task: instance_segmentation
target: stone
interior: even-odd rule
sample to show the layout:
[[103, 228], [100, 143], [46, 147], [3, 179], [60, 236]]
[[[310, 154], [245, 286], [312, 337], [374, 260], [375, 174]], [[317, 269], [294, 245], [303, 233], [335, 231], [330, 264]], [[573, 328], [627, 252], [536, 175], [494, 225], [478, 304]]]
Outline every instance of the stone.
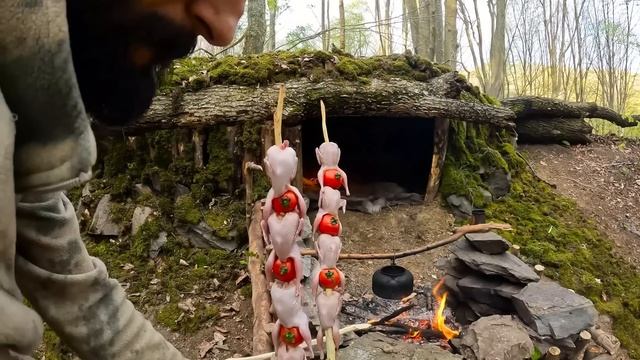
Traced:
[[520, 360], [530, 358], [534, 350], [534, 346], [524, 326], [510, 316], [495, 315], [481, 318], [469, 326], [456, 343], [456, 345], [466, 360]]
[[124, 228], [122, 224], [118, 224], [113, 221], [111, 212], [112, 210], [111, 195], [107, 194], [102, 197], [98, 204], [91, 223], [88, 233], [93, 235], [114, 236], [120, 236]]
[[448, 248], [448, 249], [468, 266], [487, 275], [496, 275], [517, 283], [527, 283], [541, 280], [539, 276], [525, 263], [515, 256], [507, 252], [499, 255], [489, 255], [475, 250], [467, 240], [458, 241]]
[[134, 209], [131, 224], [131, 234], [134, 235], [138, 232], [140, 228], [148, 219], [154, 212], [152, 208], [148, 207], [143, 207], [139, 206]]
[[186, 195], [190, 193], [190, 189], [186, 186], [178, 183], [175, 184], [174, 193], [174, 197], [176, 198]]
[[305, 216], [304, 219], [303, 229], [302, 232], [302, 237], [301, 235], [302, 240], [308, 240], [312, 238], [313, 227], [310, 220], [309, 216]]
[[473, 311], [469, 305], [463, 303], [456, 307], [454, 312], [455, 316], [455, 320], [457, 324], [463, 325], [467, 325], [472, 323], [479, 319], [479, 315]]
[[312, 275], [312, 274], [315, 268], [319, 266], [319, 264], [318, 260], [311, 256], [304, 256], [302, 257], [303, 267], [303, 277], [308, 278]]
[[456, 355], [441, 349], [436, 344], [431, 344], [419, 345], [388, 337], [380, 333], [372, 332], [366, 334], [355, 340], [347, 347], [339, 350], [337, 358], [341, 359], [358, 360], [449, 360], [462, 359], [461, 355]]
[[483, 188], [479, 188], [480, 193], [483, 195], [483, 199], [486, 204], [490, 204], [493, 200], [493, 196], [491, 192]]
[[481, 276], [473, 274], [461, 279], [456, 283], [459, 290], [465, 297], [481, 303], [490, 305], [496, 308], [506, 310], [512, 310], [513, 306], [510, 300], [512, 296], [518, 293], [522, 290], [523, 286], [514, 284], [503, 280], [501, 278]]
[[501, 254], [509, 250], [511, 244], [506, 240], [499, 235], [493, 232], [486, 232], [484, 233], [470, 233], [465, 235], [465, 237], [471, 244], [474, 248], [486, 254]]
[[489, 188], [489, 190], [492, 194], [494, 199], [498, 199], [508, 194], [510, 190], [511, 184], [511, 174], [503, 169], [498, 169], [489, 173], [487, 178], [486, 178], [485, 182]]
[[519, 316], [526, 324], [542, 336], [549, 336], [555, 339], [562, 339], [576, 334], [595, 325], [598, 314], [592, 302], [588, 299], [567, 289], [552, 281], [544, 281], [528, 284], [521, 292], [513, 296], [513, 301]]
[[152, 240], [150, 246], [149, 251], [149, 255], [151, 259], [154, 259], [158, 256], [161, 249], [167, 241], [167, 233], [163, 231], [159, 233], [158, 238]]
[[240, 236], [231, 236], [232, 234], [227, 238], [223, 238], [216, 236], [212, 228], [204, 222], [201, 222], [196, 225], [190, 225], [178, 227], [177, 230], [178, 234], [189, 240], [192, 245], [198, 248], [216, 248], [231, 251], [237, 249], [240, 245]]
[[457, 209], [462, 213], [466, 215], [471, 216], [473, 208], [472, 204], [465, 197], [456, 195], [449, 195], [446, 200], [448, 204]]
[[151, 188], [148, 186], [140, 183], [134, 185], [134, 192], [138, 195], [151, 194], [152, 192]]
[[470, 274], [471, 274], [475, 271], [469, 267], [462, 261], [455, 256], [451, 256], [447, 262], [447, 264], [444, 269], [447, 274], [460, 279], [465, 277]]
[[443, 279], [444, 279], [444, 285], [450, 293], [451, 294], [455, 296], [456, 300], [463, 301], [465, 301], [465, 296], [461, 290], [459, 288], [457, 284], [459, 279], [451, 275], [445, 275]]
[[509, 312], [494, 307], [490, 305], [481, 303], [467, 298], [466, 302], [472, 311], [480, 317], [495, 315], [505, 315], [509, 313]]

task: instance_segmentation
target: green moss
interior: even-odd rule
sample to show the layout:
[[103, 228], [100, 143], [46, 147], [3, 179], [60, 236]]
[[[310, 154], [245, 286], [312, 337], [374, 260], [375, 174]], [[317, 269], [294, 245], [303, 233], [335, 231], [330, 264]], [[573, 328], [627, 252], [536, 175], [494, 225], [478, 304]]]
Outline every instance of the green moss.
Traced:
[[190, 195], [184, 195], [177, 198], [174, 210], [174, 215], [177, 220], [184, 223], [191, 224], [195, 224], [199, 223], [202, 218], [202, 214], [200, 210]]
[[[635, 359], [640, 357], [640, 275], [636, 269], [612, 253], [612, 244], [578, 208], [574, 202], [557, 194], [545, 184], [537, 180], [527, 171], [521, 171], [514, 181], [516, 190], [504, 199], [490, 205], [487, 209], [487, 216], [489, 220], [510, 223], [515, 231], [503, 233], [506, 238], [522, 247], [522, 254], [530, 263], [540, 263], [546, 266], [545, 274], [592, 300], [600, 311], [611, 315], [614, 319], [614, 331]], [[608, 297], [609, 301], [603, 301], [603, 293]]]
[[252, 288], [251, 284], [247, 284], [240, 289], [240, 293], [243, 297], [248, 298], [250, 298], [252, 295]]
[[[160, 89], [162, 93], [176, 93], [175, 89], [186, 89], [194, 91], [213, 84], [221, 84], [251, 86], [262, 86], [297, 78], [306, 78], [316, 82], [330, 79], [369, 82], [371, 78], [387, 78], [391, 76], [411, 79], [419, 81], [426, 81], [438, 75], [451, 71], [447, 65], [435, 65], [425, 59], [413, 56], [398, 55], [357, 58], [339, 51], [332, 53], [310, 50], [300, 50], [295, 52], [279, 52], [239, 57], [227, 56], [218, 59], [202, 58], [191, 58], [175, 61], [166, 75], [161, 78], [162, 82]], [[180, 97], [182, 93], [178, 91]]]
[[205, 222], [215, 231], [216, 235], [224, 238], [228, 237], [233, 230], [240, 231], [244, 228], [244, 223], [245, 211], [243, 203], [235, 201], [228, 202], [219, 204], [205, 213], [204, 218]]
[[159, 310], [156, 316], [157, 321], [161, 324], [173, 330], [188, 334], [193, 333], [199, 329], [206, 322], [210, 320], [215, 320], [220, 314], [218, 307], [211, 305], [198, 304], [193, 314], [183, 314], [183, 311], [179, 308], [177, 303], [170, 303]]
[[145, 258], [149, 251], [149, 247], [152, 241], [156, 240], [161, 232], [166, 230], [167, 226], [158, 218], [151, 218], [141, 226], [137, 233], [131, 238], [131, 252], [138, 258]]
[[110, 215], [112, 220], [116, 223], [121, 224], [127, 224], [131, 221], [133, 214], [134, 210], [134, 206], [128, 204], [124, 204], [113, 202], [111, 205]]
[[46, 324], [45, 325], [43, 336], [43, 341], [41, 347], [37, 350], [35, 354], [35, 358], [42, 358], [48, 360], [70, 360], [75, 358], [72, 352], [59, 338], [51, 328]]

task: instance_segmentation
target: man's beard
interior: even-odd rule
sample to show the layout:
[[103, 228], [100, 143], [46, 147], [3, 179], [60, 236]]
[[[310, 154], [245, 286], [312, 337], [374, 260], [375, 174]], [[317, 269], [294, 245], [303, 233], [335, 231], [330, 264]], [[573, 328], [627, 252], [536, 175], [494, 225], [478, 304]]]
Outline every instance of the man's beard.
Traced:
[[[160, 67], [168, 65], [171, 60], [185, 56], [195, 47], [196, 35], [155, 13], [133, 9], [132, 0], [67, 0], [67, 13], [74, 66], [85, 108], [96, 120], [110, 126], [122, 126], [138, 118], [149, 108], [156, 90], [155, 74]], [[132, 54], [133, 48], [143, 48], [151, 54], [151, 61], [147, 64], [135, 65]]]

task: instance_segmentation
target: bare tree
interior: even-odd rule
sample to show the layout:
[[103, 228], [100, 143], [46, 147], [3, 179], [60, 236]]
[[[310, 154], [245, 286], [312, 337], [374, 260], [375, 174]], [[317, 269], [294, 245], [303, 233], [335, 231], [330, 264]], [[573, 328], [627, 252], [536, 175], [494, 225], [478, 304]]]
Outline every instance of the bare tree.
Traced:
[[457, 50], [458, 46], [457, 41], [458, 34], [457, 33], [457, 0], [445, 0], [445, 15], [443, 53], [444, 56], [442, 60], [453, 69], [455, 69], [457, 64]]
[[495, 5], [493, 0], [489, 0], [492, 23], [493, 26], [490, 50], [490, 82], [486, 92], [490, 95], [500, 97], [503, 95], [504, 77], [504, 72], [506, 64], [505, 60], [506, 56], [505, 49], [506, 23], [506, 0], [496, 0]]
[[386, 49], [388, 54], [394, 53], [393, 52], [392, 29], [391, 22], [391, 0], [386, 0], [385, 9], [385, 31]]
[[445, 61], [444, 44], [444, 38], [443, 13], [442, 0], [434, 0], [433, 14], [432, 21], [431, 20], [433, 31], [433, 37], [432, 41], [434, 50], [434, 60], [441, 63]]
[[266, 28], [266, 5], [265, 0], [248, 0], [247, 5], [247, 29], [245, 35], [245, 41], [243, 51], [244, 54], [254, 54], [261, 53], [264, 51]]
[[267, 40], [267, 47], [268, 51], [275, 51], [276, 35], [276, 23], [278, 8], [278, 0], [267, 0], [267, 5], [269, 12], [269, 32]]
[[346, 47], [346, 38], [345, 17], [344, 0], [339, 0], [339, 48], [344, 51]]
[[408, 20], [409, 15], [407, 9], [406, 2], [408, 1], [404, 0], [403, 0], [402, 9], [402, 28], [403, 42], [403, 46], [405, 51], [409, 49], [408, 47], [409, 33], [409, 18]]
[[386, 47], [386, 44], [384, 28], [383, 24], [381, 11], [380, 4], [380, 0], [375, 0], [375, 18], [376, 22], [377, 30], [380, 42], [380, 52], [383, 56], [388, 54]]
[[419, 17], [419, 41], [418, 54], [426, 57], [433, 60], [435, 51], [433, 45], [433, 21], [432, 21], [434, 13], [432, 0], [420, 0]]
[[421, 55], [424, 55], [424, 50], [421, 45], [420, 22], [420, 15], [417, 4], [417, 0], [404, 0], [404, 4], [406, 8], [406, 13], [408, 16], [414, 53]]

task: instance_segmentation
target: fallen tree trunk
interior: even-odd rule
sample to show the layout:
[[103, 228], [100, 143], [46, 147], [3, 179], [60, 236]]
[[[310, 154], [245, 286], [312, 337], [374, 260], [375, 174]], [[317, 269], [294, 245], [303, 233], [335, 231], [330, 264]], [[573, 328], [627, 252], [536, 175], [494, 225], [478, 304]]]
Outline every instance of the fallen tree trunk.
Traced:
[[249, 256], [248, 265], [249, 274], [251, 279], [252, 293], [252, 305], [254, 317], [253, 324], [253, 333], [252, 350], [253, 354], [262, 354], [273, 350], [272, 341], [270, 335], [266, 330], [271, 321], [270, 314], [271, 301], [266, 278], [262, 269], [265, 259], [265, 251], [260, 224], [260, 220], [262, 216], [261, 204], [258, 202], [254, 205], [252, 219], [248, 230], [249, 240], [249, 251], [253, 255]]
[[501, 101], [502, 105], [512, 110], [516, 115], [518, 120], [529, 117], [542, 118], [583, 118], [583, 111], [570, 104], [561, 100], [549, 98], [532, 96], [524, 96], [520, 97], [508, 98]]
[[630, 121], [622, 116], [622, 115], [609, 108], [601, 106], [595, 103], [592, 102], [588, 103], [570, 103], [570, 105], [580, 110], [584, 113], [584, 117], [591, 118], [596, 118], [606, 120], [617, 125], [621, 127], [633, 127], [638, 125], [638, 123]]
[[590, 135], [592, 131], [592, 127], [581, 118], [529, 118], [517, 121], [516, 131], [518, 134], [518, 141], [525, 143], [558, 143], [566, 141], [572, 144], [586, 144], [591, 142]]
[[[307, 79], [299, 79], [286, 82], [287, 96], [285, 103], [283, 123], [289, 126], [298, 124], [307, 119], [320, 119], [319, 100], [324, 100], [328, 112], [334, 117], [411, 117], [429, 120], [436, 118], [467, 121], [503, 127], [514, 127], [515, 114], [509, 109], [462, 101], [443, 97], [458, 94], [462, 90], [458, 76], [445, 75], [427, 82], [412, 81], [394, 78], [387, 80], [373, 79], [367, 84], [334, 80], [329, 80], [322, 82], [313, 82]], [[117, 131], [133, 134], [150, 130], [174, 128], [194, 128], [207, 127], [217, 124], [230, 124], [252, 121], [265, 122], [272, 119], [277, 100], [277, 85], [262, 87], [250, 87], [230, 85], [213, 85], [198, 91], [188, 92], [173, 96], [157, 96], [148, 112], [138, 122]]]

